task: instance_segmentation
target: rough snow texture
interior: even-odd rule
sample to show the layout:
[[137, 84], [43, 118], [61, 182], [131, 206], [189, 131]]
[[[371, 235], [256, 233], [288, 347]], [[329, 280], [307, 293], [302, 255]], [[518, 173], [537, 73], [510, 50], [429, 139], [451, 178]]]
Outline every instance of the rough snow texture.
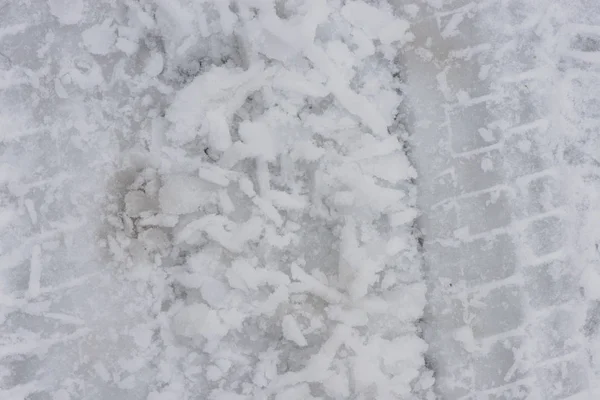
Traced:
[[[148, 385], [150, 399], [374, 399], [407, 399], [426, 394], [434, 381], [424, 362], [425, 344], [416, 325], [426, 304], [416, 240], [412, 232], [416, 194], [411, 180], [417, 177], [403, 149], [404, 133], [394, 121], [402, 100], [395, 59], [400, 48], [413, 39], [406, 22], [385, 3], [321, 1], [272, 2], [268, 1], [212, 2], [143, 1], [128, 10], [128, 27], [117, 28], [139, 39], [126, 48], [141, 46], [140, 37], [161, 37], [161, 59], [151, 57], [146, 71], [163, 69], [158, 78], [177, 87], [161, 115], [149, 121], [149, 132], [123, 162], [126, 192], [114, 201], [121, 204], [114, 216], [116, 230], [107, 236], [114, 263], [151, 292], [155, 330], [151, 346], [157, 353], [159, 373]], [[105, 53], [107, 45], [88, 32], [85, 45], [95, 53]], [[106, 30], [106, 24], [93, 29]]]
[[[600, 397], [600, 292], [598, 150], [598, 91], [600, 87], [598, 7], [593, 1], [347, 0], [31, 0], [3, 2], [0, 12], [0, 399], [280, 400], [347, 399], [594, 400]], [[419, 215], [426, 266], [426, 286], [412, 226]], [[408, 148], [419, 172], [418, 177], [405, 152]], [[406, 126], [413, 137], [408, 147]]]

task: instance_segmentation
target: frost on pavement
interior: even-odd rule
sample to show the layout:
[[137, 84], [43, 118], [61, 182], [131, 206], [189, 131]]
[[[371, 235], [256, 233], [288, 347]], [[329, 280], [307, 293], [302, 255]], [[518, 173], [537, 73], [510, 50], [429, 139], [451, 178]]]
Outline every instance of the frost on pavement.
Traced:
[[[146, 132], [125, 158], [121, 178], [125, 192], [115, 199], [113, 229], [106, 241], [116, 266], [145, 289], [157, 330], [153, 337], [159, 374], [149, 387], [149, 400], [200, 398], [213, 399], [406, 399], [428, 392], [433, 380], [423, 361], [427, 347], [417, 327], [426, 300], [412, 223], [416, 215], [413, 179], [417, 176], [404, 151], [405, 134], [394, 120], [403, 99], [395, 65], [398, 50], [413, 39], [407, 24], [384, 2], [288, 1], [190, 2], [142, 1], [127, 9], [129, 27], [116, 30], [129, 34], [119, 48], [124, 52], [135, 51], [137, 37], [160, 36], [161, 55], [149, 57], [147, 71], [160, 71], [160, 79], [177, 88], [161, 114], [145, 125]], [[103, 55], [115, 35], [107, 22], [85, 31], [85, 45], [93, 52]], [[94, 32], [107, 32], [100, 40]]]

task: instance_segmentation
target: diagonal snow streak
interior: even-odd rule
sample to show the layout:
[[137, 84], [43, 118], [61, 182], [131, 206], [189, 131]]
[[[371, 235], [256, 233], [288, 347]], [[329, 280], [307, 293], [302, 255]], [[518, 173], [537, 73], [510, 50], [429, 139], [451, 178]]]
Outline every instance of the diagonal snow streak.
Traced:
[[394, 123], [402, 98], [394, 64], [398, 50], [412, 39], [407, 22], [396, 17], [387, 3], [320, 1], [240, 1], [227, 6], [224, 2], [141, 1], [129, 21], [132, 28], [161, 35], [164, 50], [163, 79], [179, 80], [181, 84], [163, 113], [152, 121], [151, 141], [142, 143], [123, 165], [129, 177], [125, 180], [124, 209], [112, 219], [116, 228], [107, 241], [117, 265], [148, 286], [160, 332], [156, 347], [165, 369], [150, 386], [150, 399], [193, 398], [216, 399], [392, 399], [425, 396], [433, 381], [422, 356], [427, 348], [416, 325], [423, 312], [425, 296], [416, 241], [412, 233], [415, 197], [412, 181], [416, 176], [402, 147], [405, 134]]

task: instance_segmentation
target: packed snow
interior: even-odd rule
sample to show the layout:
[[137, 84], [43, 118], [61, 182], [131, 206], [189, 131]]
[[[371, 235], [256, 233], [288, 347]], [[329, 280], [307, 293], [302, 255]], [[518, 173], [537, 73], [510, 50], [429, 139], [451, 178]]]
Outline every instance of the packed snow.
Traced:
[[596, 19], [600, 8], [584, 0], [571, 2], [428, 0], [27, 0], [0, 5], [0, 399], [280, 400], [493, 399], [596, 399], [600, 390], [600, 292], [597, 148], [600, 29]]

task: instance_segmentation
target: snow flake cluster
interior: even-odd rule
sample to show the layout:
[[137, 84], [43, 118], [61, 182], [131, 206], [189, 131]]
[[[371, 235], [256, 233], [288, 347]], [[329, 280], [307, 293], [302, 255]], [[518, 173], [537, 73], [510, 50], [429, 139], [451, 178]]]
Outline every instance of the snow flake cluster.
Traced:
[[161, 38], [146, 58], [146, 74], [176, 87], [163, 111], [146, 126], [146, 134], [125, 162], [124, 194], [108, 221], [114, 228], [106, 240], [116, 265], [132, 277], [147, 284], [160, 341], [159, 374], [148, 400], [192, 398], [221, 399], [402, 399], [429, 390], [433, 380], [422, 359], [426, 348], [416, 324], [424, 309], [425, 292], [412, 225], [415, 216], [414, 171], [403, 149], [404, 134], [394, 121], [402, 102], [401, 85], [393, 62], [401, 46], [413, 40], [408, 25], [386, 2], [271, 0], [211, 1], [147, 0], [132, 4], [126, 11], [129, 28], [113, 28], [110, 21], [83, 32], [86, 46], [95, 54], [105, 54], [115, 48], [134, 53], [144, 38]]

